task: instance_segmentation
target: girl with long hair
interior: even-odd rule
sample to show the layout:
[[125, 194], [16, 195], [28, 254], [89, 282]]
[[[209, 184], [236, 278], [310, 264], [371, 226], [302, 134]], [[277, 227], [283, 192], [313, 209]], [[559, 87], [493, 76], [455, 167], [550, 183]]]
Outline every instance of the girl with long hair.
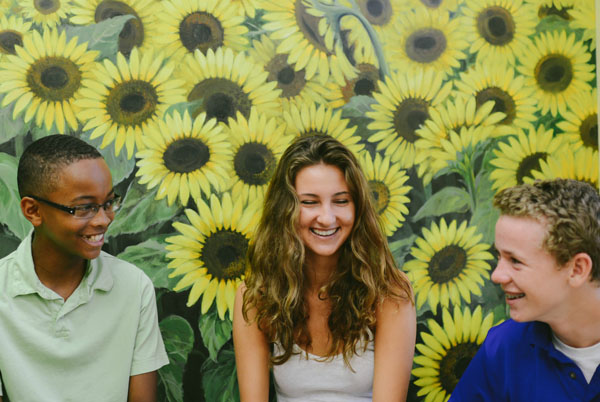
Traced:
[[405, 275], [396, 267], [377, 219], [368, 184], [353, 153], [333, 138], [326, 136], [312, 136], [297, 139], [284, 153], [277, 167], [266, 194], [262, 218], [248, 253], [250, 270], [236, 295], [233, 325], [233, 335], [240, 393], [242, 402], [269, 400], [269, 382], [271, 368], [278, 401], [401, 401], [406, 399], [415, 343], [416, 319], [411, 286]]

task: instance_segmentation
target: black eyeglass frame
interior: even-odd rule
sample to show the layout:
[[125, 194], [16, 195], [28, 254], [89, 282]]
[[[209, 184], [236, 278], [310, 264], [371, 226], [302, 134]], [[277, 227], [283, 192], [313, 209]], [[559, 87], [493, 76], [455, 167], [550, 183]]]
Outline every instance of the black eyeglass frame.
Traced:
[[[97, 204], [93, 203], [87, 204], [71, 207], [56, 203], [46, 199], [33, 195], [29, 195], [27, 196], [36, 200], [44, 203], [50, 206], [68, 213], [76, 218], [81, 219], [90, 219], [94, 217], [98, 212], [100, 208], [104, 209], [105, 213], [115, 213], [114, 205], [117, 205], [117, 211], [120, 206], [121, 197], [115, 193], [115, 196], [111, 199], [102, 204]], [[88, 217], [77, 216], [76, 211], [84, 209], [91, 208], [94, 214]], [[113, 209], [112, 208], [109, 212], [108, 208], [112, 205]]]

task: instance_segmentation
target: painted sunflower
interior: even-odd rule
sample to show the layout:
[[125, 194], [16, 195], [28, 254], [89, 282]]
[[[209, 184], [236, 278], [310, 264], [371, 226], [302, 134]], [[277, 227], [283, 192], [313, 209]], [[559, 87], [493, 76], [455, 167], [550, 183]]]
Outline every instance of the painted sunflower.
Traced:
[[19, 4], [21, 8], [21, 12], [23, 17], [28, 20], [32, 20], [34, 24], [47, 28], [54, 28], [61, 23], [62, 20], [67, 18], [67, 13], [71, 13], [72, 4], [71, 0], [28, 0], [24, 1], [20, 0]]
[[448, 308], [450, 301], [456, 306], [461, 304], [461, 299], [471, 303], [471, 293], [481, 297], [480, 287], [484, 285], [484, 279], [489, 279], [489, 272], [491, 268], [487, 260], [492, 260], [493, 256], [488, 251], [489, 245], [481, 243], [482, 235], [476, 233], [477, 228], [473, 226], [467, 226], [467, 222], [463, 221], [459, 226], [454, 219], [448, 226], [442, 217], [439, 225], [432, 223], [431, 229], [423, 228], [422, 232], [423, 236], [415, 240], [416, 246], [411, 249], [411, 255], [413, 259], [405, 263], [403, 269], [407, 274], [415, 290], [417, 309], [421, 308], [427, 301], [431, 310], [436, 314], [438, 304], [443, 307]]
[[418, 138], [416, 131], [430, 116], [430, 110], [431, 106], [437, 105], [446, 99], [451, 90], [451, 82], [443, 84], [443, 74], [430, 70], [411, 73], [395, 73], [384, 82], [378, 82], [380, 90], [372, 94], [377, 102], [371, 106], [372, 110], [365, 114], [374, 121], [368, 124], [368, 128], [376, 132], [369, 137], [367, 141], [377, 143], [377, 150], [382, 151], [391, 158], [392, 162], [399, 162], [402, 168], [411, 168], [414, 164], [416, 150], [414, 144]]
[[224, 319], [227, 312], [232, 320], [235, 294], [237, 288], [243, 279], [247, 267], [246, 260], [246, 252], [259, 218], [259, 203], [246, 205], [238, 200], [234, 203], [230, 194], [225, 192], [220, 200], [213, 193], [210, 198], [210, 206], [201, 199], [196, 200], [198, 212], [187, 208], [185, 212], [190, 224], [176, 222], [172, 224], [181, 234], [167, 238], [167, 258], [172, 259], [168, 267], [174, 270], [169, 277], [183, 276], [174, 289], [180, 291], [191, 286], [187, 306], [193, 306], [202, 295], [201, 313], [205, 314], [215, 301], [219, 318]]
[[98, 52], [87, 50], [87, 43], [78, 45], [76, 36], [67, 43], [65, 31], [58, 33], [57, 29], [44, 30], [43, 36], [36, 31], [22, 37], [23, 46], [14, 46], [15, 55], [10, 54], [4, 55], [0, 68], [0, 91], [6, 94], [2, 103], [3, 108], [14, 102], [13, 119], [25, 110], [24, 121], [29, 122], [35, 116], [37, 126], [45, 125], [47, 131], [51, 131], [54, 124], [58, 132], [64, 133], [66, 123], [73, 131], [78, 128], [78, 118], [82, 118], [78, 112], [77, 101], [83, 94], [83, 81], [94, 79], [93, 68]]
[[595, 88], [590, 92], [586, 92], [579, 94], [576, 101], [569, 104], [567, 113], [564, 114], [564, 120], [557, 123], [557, 127], [563, 131], [562, 137], [568, 139], [578, 150], [581, 146], [598, 150], [598, 124], [597, 101], [597, 89]]
[[498, 124], [498, 133], [509, 134], [515, 131], [513, 126], [525, 128], [536, 121], [536, 99], [533, 95], [534, 87], [525, 85], [525, 78], [520, 75], [516, 75], [514, 67], [510, 67], [506, 62], [499, 62], [479, 61], [468, 72], [460, 73], [460, 79], [455, 81], [458, 95], [475, 96], [478, 109], [487, 101], [494, 101], [493, 112], [501, 112], [506, 115]]
[[3, 15], [0, 18], [0, 61], [3, 61], [3, 55], [9, 54], [16, 55], [15, 46], [19, 46], [23, 47], [23, 36], [27, 34], [31, 30], [32, 23], [23, 20], [22, 18], [14, 16], [7, 17]]
[[250, 114], [250, 118], [246, 119], [239, 111], [236, 119], [230, 119], [225, 131], [233, 149], [233, 158], [229, 165], [229, 176], [232, 181], [231, 193], [233, 198], [244, 202], [262, 199], [266, 191], [279, 159], [291, 141], [291, 137], [284, 135], [286, 127], [274, 118], [267, 118], [264, 114], [260, 115], [254, 108]]
[[555, 154], [540, 162], [540, 166], [538, 170], [531, 171], [533, 178], [543, 180], [559, 178], [567, 178], [586, 182], [598, 189], [599, 183], [598, 179], [599, 171], [598, 149], [583, 147], [576, 150], [571, 146], [563, 148]]
[[263, 0], [260, 5], [266, 12], [263, 17], [266, 22], [263, 28], [268, 31], [272, 31], [270, 37], [276, 41], [281, 41], [276, 48], [277, 53], [287, 54], [287, 62], [294, 67], [296, 71], [305, 70], [306, 80], [315, 76], [323, 86], [330, 78], [339, 85], [344, 85], [345, 79], [354, 77], [356, 73], [354, 67], [345, 55], [339, 40], [334, 45], [333, 31], [327, 27], [326, 20], [322, 18], [322, 13], [312, 7], [312, 3], [307, 0], [283, 0], [276, 2], [271, 2]]
[[[542, 19], [549, 16], [557, 16], [564, 20], [571, 21], [573, 16], [571, 14], [574, 8], [581, 7], [583, 2], [589, 2], [589, 0], [528, 0], [537, 7], [537, 12], [539, 19]], [[594, 14], [593, 9], [591, 14], [588, 14], [588, 18]]]
[[375, 204], [375, 208], [378, 215], [386, 236], [391, 236], [399, 228], [400, 228], [405, 220], [405, 216], [409, 213], [407, 206], [410, 200], [407, 196], [412, 187], [405, 184], [409, 178], [405, 171], [400, 169], [399, 165], [391, 162], [389, 157], [383, 158], [378, 152], [373, 160], [368, 152], [363, 151], [360, 159], [362, 167], [371, 190]]
[[467, 0], [463, 12], [467, 19], [465, 35], [474, 39], [470, 48], [470, 53], [477, 53], [477, 60], [486, 60], [492, 64], [508, 62], [509, 65], [514, 65], [516, 58], [526, 50], [530, 43], [529, 36], [535, 33], [537, 22], [537, 15], [535, 6], [521, 0]]
[[331, 91], [327, 95], [329, 102], [329, 106], [335, 108], [341, 107], [349, 103], [353, 96], [373, 96], [373, 92], [380, 92], [379, 82], [380, 80], [380, 71], [374, 58], [370, 58], [365, 56], [360, 56], [356, 55], [356, 62], [357, 76], [351, 79], [347, 79], [344, 86], [334, 84], [330, 84]]
[[131, 15], [134, 17], [125, 23], [119, 35], [118, 44], [118, 51], [128, 56], [134, 47], [139, 47], [143, 50], [150, 50], [156, 47], [155, 40], [164, 34], [157, 29], [156, 19], [162, 12], [161, 0], [72, 0], [74, 6], [69, 10], [73, 15], [70, 19], [70, 23], [78, 25], [89, 25], [97, 23], [116, 16]]
[[407, 12], [398, 16], [397, 33], [386, 42], [386, 53], [390, 55], [390, 60], [398, 66], [402, 66], [402, 70], [416, 72], [422, 70], [433, 70], [446, 76], [452, 73], [452, 68], [460, 68], [460, 61], [467, 57], [465, 51], [469, 45], [464, 32], [465, 21], [462, 16], [455, 15], [451, 20], [449, 12], [443, 11], [429, 11], [425, 8], [419, 8], [412, 12]]
[[591, 56], [583, 42], [577, 41], [574, 33], [567, 35], [565, 31], [541, 32], [535, 39], [534, 44], [530, 46], [520, 59], [522, 65], [517, 67], [518, 71], [525, 76], [527, 80], [526, 84], [536, 88], [535, 97], [538, 101], [542, 114], [550, 113], [555, 117], [558, 113], [565, 115], [567, 108], [567, 104], [576, 101], [580, 94], [592, 90], [588, 82], [594, 79], [594, 65], [589, 63]]
[[493, 181], [492, 188], [498, 190], [524, 183], [532, 181], [532, 171], [539, 170], [541, 162], [558, 151], [564, 144], [563, 140], [558, 137], [554, 137], [552, 129], [546, 130], [543, 126], [539, 126], [536, 131], [535, 127], [530, 127], [527, 133], [521, 129], [516, 136], [508, 137], [508, 143], [500, 142], [494, 152], [495, 158], [490, 161], [491, 165], [495, 167], [489, 176]]
[[307, 80], [305, 69], [296, 70], [294, 64], [288, 63], [286, 54], [276, 54], [276, 48], [277, 44], [266, 35], [262, 35], [259, 39], [252, 42], [252, 47], [248, 49], [248, 53], [252, 60], [259, 65], [263, 65], [268, 74], [267, 81], [276, 83], [277, 88], [281, 90], [280, 94], [278, 98], [282, 106], [282, 110], [288, 110], [291, 103], [310, 103], [314, 102], [320, 104], [326, 103], [325, 99], [334, 97], [332, 84], [322, 85], [313, 77]]
[[[430, 108], [429, 117], [420, 128], [415, 131], [418, 138], [414, 143], [416, 152], [415, 162], [418, 166], [418, 173], [420, 177], [424, 177], [424, 181], [428, 184], [434, 174], [446, 166], [447, 159], [432, 158], [432, 153], [437, 153], [442, 150], [442, 142], [449, 139], [451, 132], [461, 133], [463, 128], [476, 127], [480, 129], [468, 131], [475, 142], [471, 145], [498, 136], [497, 124], [505, 117], [504, 113], [494, 111], [494, 102], [488, 100], [478, 108], [475, 96], [466, 97], [460, 96], [453, 101], [448, 100], [443, 104]], [[475, 139], [472, 134], [478, 134]]]
[[223, 123], [227, 123], [229, 118], [235, 118], [238, 111], [245, 117], [249, 119], [251, 109], [256, 108], [259, 113], [274, 116], [281, 112], [278, 100], [280, 92], [276, 87], [277, 82], [267, 82], [268, 73], [264, 71], [262, 66], [251, 61], [242, 53], [236, 53], [231, 50], [220, 47], [215, 51], [208, 49], [206, 55], [199, 51], [192, 55], [186, 55], [184, 68], [179, 69], [178, 76], [182, 78], [186, 83], [188, 101], [203, 101], [194, 111], [194, 115], [206, 111], [208, 119], [215, 118]]
[[425, 7], [429, 11], [441, 11], [456, 12], [458, 8], [460, 2], [464, 0], [408, 0], [409, 6], [416, 8], [421, 8]]
[[360, 141], [362, 139], [354, 134], [358, 126], [348, 127], [350, 120], [341, 117], [342, 110], [335, 111], [331, 108], [324, 105], [317, 106], [313, 103], [310, 104], [292, 105], [288, 111], [284, 111], [284, 118], [287, 124], [287, 134], [292, 135], [294, 137], [316, 135], [327, 135], [332, 137], [339, 141], [343, 144], [356, 155], [365, 147]]
[[231, 5], [238, 10], [235, 11], [240, 15], [246, 16], [250, 18], [255, 18], [256, 12], [258, 8], [258, 4], [259, 0], [232, 0]]
[[244, 18], [232, 4], [230, 0], [162, 0], [163, 12], [158, 15], [158, 31], [162, 33], [157, 39], [165, 53], [170, 55], [172, 59], [178, 62], [188, 53], [194, 53], [197, 49], [206, 54], [208, 49], [215, 50], [222, 46], [228, 47], [236, 51], [244, 50], [248, 43], [245, 34], [249, 31], [243, 24]]
[[569, 10], [569, 14], [572, 18], [571, 27], [583, 30], [583, 36], [582, 40], [585, 41], [590, 40], [590, 47], [593, 51], [596, 47], [596, 31], [595, 4], [594, 0], [579, 0], [573, 8]]
[[483, 317], [482, 308], [478, 305], [473, 312], [466, 306], [462, 312], [459, 307], [455, 305], [453, 315], [446, 309], [442, 310], [442, 327], [433, 319], [427, 320], [428, 331], [419, 333], [422, 343], [416, 343], [417, 354], [414, 359], [415, 367], [411, 373], [417, 378], [413, 383], [420, 388], [416, 395], [424, 398], [424, 402], [442, 402], [447, 401], [471, 360], [475, 355], [494, 323], [494, 316], [492, 312]]
[[195, 200], [201, 197], [201, 191], [209, 198], [211, 191], [211, 186], [218, 191], [223, 190], [228, 182], [227, 168], [231, 159], [231, 145], [215, 119], [207, 121], [204, 113], [192, 120], [187, 111], [182, 116], [176, 111], [171, 115], [167, 115], [162, 119], [149, 124], [142, 139], [146, 148], [136, 154], [138, 170], [135, 176], [141, 176], [139, 180], [140, 184], [147, 184], [148, 190], [160, 184], [156, 196], [157, 200], [167, 197], [168, 206], [172, 204], [178, 197], [182, 206], [187, 206], [189, 197]]
[[86, 121], [84, 130], [92, 130], [90, 137], [92, 139], [103, 136], [102, 149], [114, 141], [116, 156], [120, 153], [122, 146], [126, 147], [128, 160], [134, 155], [134, 148], [140, 150], [144, 148], [142, 137], [149, 124], [162, 118], [169, 105], [185, 101], [182, 81], [170, 78], [174, 67], [173, 63], [165, 63], [162, 56], [149, 51], [140, 54], [137, 47], [132, 49], [128, 62], [122, 53], [117, 54], [117, 65], [113, 64], [109, 59], [104, 59], [102, 63], [97, 63], [94, 71], [94, 79], [83, 80], [82, 98], [76, 104], [81, 107], [80, 118]]

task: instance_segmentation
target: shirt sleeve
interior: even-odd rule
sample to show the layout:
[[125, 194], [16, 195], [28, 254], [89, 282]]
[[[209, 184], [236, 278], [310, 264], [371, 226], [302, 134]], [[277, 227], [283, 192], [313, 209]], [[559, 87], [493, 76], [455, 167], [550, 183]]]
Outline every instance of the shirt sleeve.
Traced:
[[144, 274], [142, 274], [141, 285], [141, 306], [132, 364], [131, 369], [131, 376], [154, 371], [169, 363], [169, 361], [158, 324], [158, 317], [156, 305], [155, 292], [153, 285], [149, 278]]

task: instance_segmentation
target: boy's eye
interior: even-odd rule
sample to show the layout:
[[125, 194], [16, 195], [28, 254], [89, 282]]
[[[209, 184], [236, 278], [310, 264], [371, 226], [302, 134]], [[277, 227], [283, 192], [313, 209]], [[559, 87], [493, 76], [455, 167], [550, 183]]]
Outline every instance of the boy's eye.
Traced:
[[84, 205], [76, 206], [75, 208], [82, 212], [86, 212], [95, 211], [97, 210], [98, 206], [94, 204], [86, 204]]

